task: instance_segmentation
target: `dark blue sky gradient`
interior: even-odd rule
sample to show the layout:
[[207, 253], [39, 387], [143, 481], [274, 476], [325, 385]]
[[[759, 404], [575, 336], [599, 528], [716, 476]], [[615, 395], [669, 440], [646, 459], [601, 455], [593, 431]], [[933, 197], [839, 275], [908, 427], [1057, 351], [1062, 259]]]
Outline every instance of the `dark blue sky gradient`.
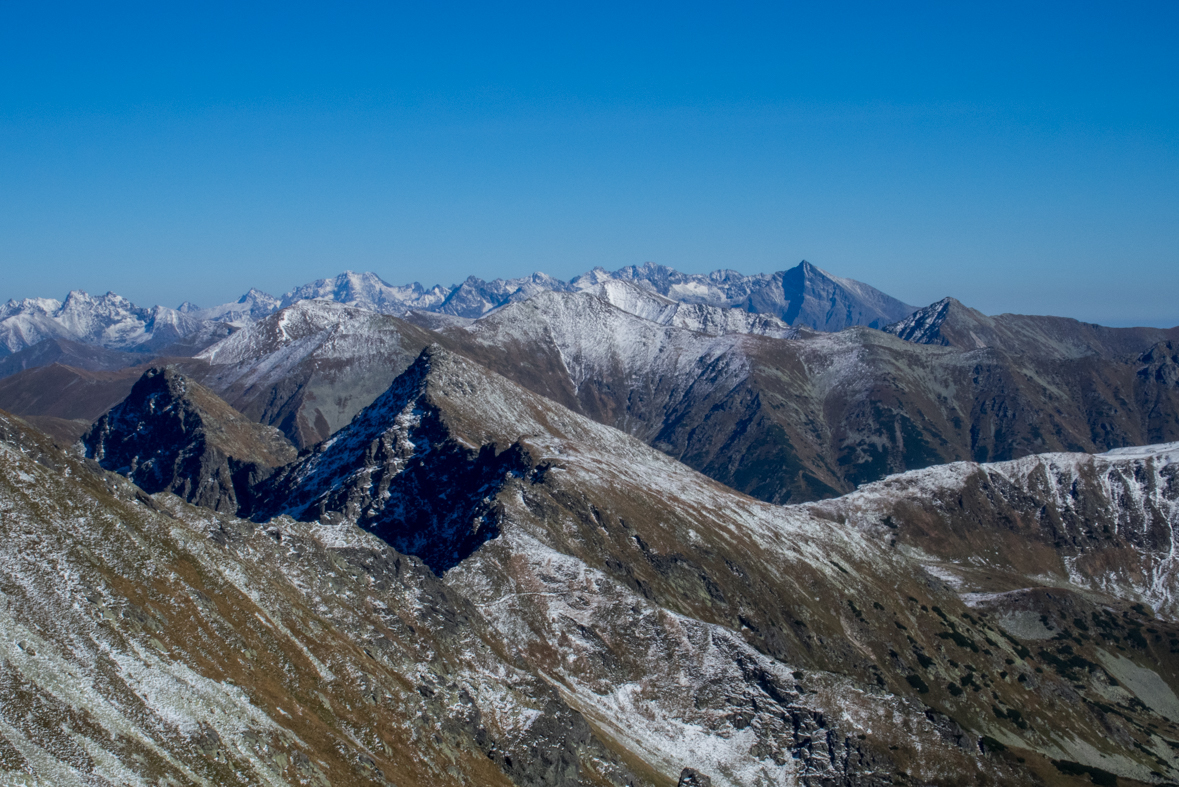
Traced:
[[698, 273], [727, 266], [748, 273], [786, 268], [805, 258], [834, 273], [861, 279], [915, 305], [952, 295], [985, 311], [1061, 314], [1109, 324], [1179, 324], [1179, 3], [961, 4], [748, 4], [733, 10], [716, 4], [477, 6], [465, 4], [307, 5], [52, 4], [0, 3], [0, 297], [63, 296], [69, 288], [118, 292], [144, 304], [230, 301], [252, 285], [275, 293], [345, 269], [372, 270], [391, 282], [454, 283], [471, 273], [488, 279], [540, 270], [565, 279], [599, 264], [609, 269], [650, 260]]

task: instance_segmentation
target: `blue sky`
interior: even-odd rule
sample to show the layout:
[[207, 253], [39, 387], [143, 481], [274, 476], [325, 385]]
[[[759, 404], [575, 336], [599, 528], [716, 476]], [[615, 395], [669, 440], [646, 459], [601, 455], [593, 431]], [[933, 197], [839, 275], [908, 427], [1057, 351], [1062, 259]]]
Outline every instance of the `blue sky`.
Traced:
[[696, 273], [727, 267], [750, 273], [788, 268], [803, 259], [921, 305], [949, 294], [984, 311], [1059, 314], [1110, 324], [1179, 325], [1179, 3], [776, 4], [506, 5], [444, 4], [310, 5], [0, 3], [0, 297], [63, 296], [69, 288], [118, 292], [140, 303], [224, 302], [255, 286], [275, 293], [346, 269], [373, 270], [390, 282], [454, 283], [468, 276], [519, 276], [539, 269], [564, 279], [598, 265], [610, 268], [653, 261]]

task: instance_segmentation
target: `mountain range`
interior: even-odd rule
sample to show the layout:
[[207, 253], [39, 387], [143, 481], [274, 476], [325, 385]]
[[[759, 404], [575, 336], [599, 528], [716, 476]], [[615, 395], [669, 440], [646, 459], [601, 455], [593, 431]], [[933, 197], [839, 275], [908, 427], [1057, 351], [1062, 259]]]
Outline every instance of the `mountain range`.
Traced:
[[[614, 428], [599, 424], [441, 347], [428, 347], [377, 399], [330, 439], [256, 482], [238, 514], [193, 505], [200, 483], [150, 494], [133, 470], [165, 454], [222, 455], [226, 446], [250, 453], [258, 440], [212, 441], [199, 436], [239, 417], [173, 372], [148, 373], [130, 398], [86, 436], [90, 460], [63, 450], [10, 416], [0, 416], [0, 496], [6, 507], [0, 564], [5, 585], [2, 725], [6, 770], [50, 775], [57, 782], [404, 784], [719, 784], [1161, 783], [1179, 776], [1179, 667], [1172, 553], [1179, 514], [1179, 444], [1093, 455], [1053, 453], [1001, 464], [957, 463], [896, 476], [827, 502], [781, 507], [742, 496]], [[203, 462], [203, 476], [167, 463], [191, 481], [217, 477], [215, 463]]]
[[652, 264], [558, 281], [542, 275], [438, 288], [392, 287], [371, 274], [343, 274], [274, 298], [253, 290], [234, 305], [174, 309], [172, 334], [117, 296], [8, 304], [2, 336], [40, 340], [0, 357], [0, 779], [67, 784], [725, 785], [1166, 784], [1179, 780], [1179, 584], [1174, 557], [1179, 516], [1179, 329], [1105, 328], [1062, 318], [982, 314], [950, 298], [919, 310], [805, 263], [775, 275], [685, 275]]
[[[279, 298], [252, 289], [235, 302], [203, 309], [187, 301], [175, 310], [162, 306], [139, 308], [112, 292], [97, 298], [74, 290], [62, 302], [45, 298], [12, 299], [0, 307], [0, 355], [14, 354], [45, 340], [57, 338], [116, 350], [178, 355], [170, 345], [201, 331], [215, 332], [209, 323], [248, 324], [303, 300], [328, 300], [371, 311], [401, 316], [413, 309], [474, 320], [505, 304], [520, 301], [544, 291], [573, 292], [596, 288], [608, 282], [625, 281], [679, 303], [742, 309], [751, 313], [775, 316], [788, 324], [829, 331], [856, 325], [884, 326], [916, 310], [866, 285], [830, 275], [805, 261], [786, 272], [748, 276], [725, 270], [706, 275], [679, 273], [673, 269], [649, 263], [641, 267], [631, 266], [609, 273], [600, 268], [566, 282], [538, 273], [525, 278], [484, 281], [472, 276], [457, 286], [424, 288], [419, 284], [391, 286], [372, 273], [345, 273], [298, 287]], [[208, 345], [221, 336], [211, 335]]]

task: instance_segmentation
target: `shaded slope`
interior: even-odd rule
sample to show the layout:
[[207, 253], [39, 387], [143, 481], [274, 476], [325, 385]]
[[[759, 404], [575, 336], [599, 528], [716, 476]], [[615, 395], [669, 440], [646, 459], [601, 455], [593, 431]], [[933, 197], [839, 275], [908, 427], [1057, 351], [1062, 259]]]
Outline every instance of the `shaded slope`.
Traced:
[[55, 363], [65, 366], [92, 371], [112, 371], [144, 363], [144, 355], [115, 351], [92, 345], [86, 345], [60, 338], [47, 339], [0, 359], [0, 379], [27, 369], [47, 366]]
[[[828, 498], [895, 472], [964, 459], [997, 461], [1051, 450], [1096, 450], [1179, 439], [1179, 388], [1168, 382], [1176, 363], [1164, 345], [1123, 356], [1100, 355], [1153, 338], [1148, 332], [1038, 333], [1039, 353], [918, 344], [860, 327], [829, 336], [801, 331], [794, 340], [727, 332], [731, 329], [770, 331], [777, 320], [744, 312], [672, 303], [626, 282], [608, 281], [595, 286], [639, 317], [588, 293], [543, 293], [527, 301], [510, 304], [477, 321], [455, 325], [433, 322], [436, 333], [405, 320], [318, 301], [301, 302], [219, 343], [182, 367], [249, 417], [279, 428], [301, 449], [333, 434], [379, 395], [425, 345], [436, 341], [582, 414], [624, 430], [723, 483], [771, 502]], [[0, 381], [0, 401], [24, 415], [74, 419], [95, 417], [127, 391], [78, 402], [93, 387], [54, 381], [58, 373]], [[677, 318], [696, 309], [727, 318], [692, 322], [704, 332], [677, 327]], [[1063, 330], [1083, 324], [1057, 320], [1048, 327]]]
[[631, 266], [607, 275], [603, 270], [594, 277], [580, 277], [572, 283], [581, 290], [588, 283], [610, 278], [636, 282], [676, 301], [740, 308], [752, 313], [772, 315], [792, 326], [831, 332], [854, 326], [884, 327], [912, 313], [916, 309], [866, 284], [832, 275], [804, 260], [792, 269], [776, 273], [745, 276], [735, 271], [717, 271], [707, 275], [682, 274], [670, 268], [649, 263], [640, 267]]
[[144, 371], [143, 367], [132, 367], [115, 371], [92, 371], [56, 364], [32, 368], [0, 380], [0, 407], [21, 416], [48, 416], [62, 419], [92, 421], [124, 398]]
[[109, 470], [124, 474], [149, 493], [170, 491], [194, 504], [233, 514], [250, 506], [251, 487], [269, 475], [274, 468], [294, 460], [296, 451], [278, 430], [248, 420], [207, 389], [169, 368], [153, 368], [145, 372], [124, 400], [100, 417], [81, 438], [87, 455]]
[[[1034, 671], [1050, 656], [1032, 656], [1018, 634], [1000, 635], [993, 620], [979, 620], [951, 586], [926, 573], [918, 556], [897, 546], [886, 520], [894, 501], [887, 496], [863, 526], [823, 506], [777, 508], [736, 495], [633, 439], [576, 415], [446, 351], [431, 348], [374, 404], [318, 452], [299, 461], [270, 492], [296, 516], [355, 522], [378, 533], [396, 519], [413, 487], [399, 487], [400, 475], [434, 478], [435, 507], [464, 513], [452, 521], [433, 520], [417, 541], [396, 542], [431, 557], [443, 542], [456, 543], [494, 524], [463, 558], [442, 567], [448, 585], [473, 600], [521, 658], [558, 683], [564, 696], [608, 739], [669, 777], [678, 773], [684, 744], [699, 755], [696, 767], [722, 785], [796, 779], [845, 784], [882, 783], [904, 769], [918, 782], [951, 783], [983, 770], [985, 783], [1026, 783], [1030, 773], [1056, 774], [1048, 759], [1076, 762], [1142, 779], [1174, 762], [1147, 757], [1125, 740], [1109, 741], [1104, 710], [1076, 704], [1078, 674]], [[1179, 733], [1167, 717], [1129, 708], [1134, 737], [1157, 752], [1160, 741], [1148, 736]], [[1097, 670], [1082, 694], [1094, 702], [1130, 702]], [[1024, 761], [998, 756], [982, 736], [1020, 749]], [[1102, 602], [1130, 615], [1129, 600], [1113, 594]], [[1155, 621], [1161, 632], [1179, 632], [1172, 622]], [[510, 458], [489, 473], [488, 457]], [[1031, 497], [1023, 509], [1043, 507], [1043, 497]], [[1152, 674], [1164, 682], [1174, 678], [1168, 668]], [[1018, 662], [1034, 679], [1009, 671]]]
[[641, 319], [587, 294], [549, 293], [506, 307], [466, 327], [440, 329], [449, 346], [525, 386], [598, 421], [620, 428], [734, 488], [777, 503], [831, 496], [895, 472], [963, 459], [1000, 460], [1050, 450], [1099, 450], [1179, 438], [1179, 425], [1168, 414], [1179, 413], [1179, 389], [1166, 382], [1169, 367], [1165, 350], [1141, 359], [1087, 355], [1051, 359], [990, 349], [969, 351], [906, 342], [880, 332], [859, 328], [832, 335], [802, 333], [796, 341], [743, 335], [710, 337]]

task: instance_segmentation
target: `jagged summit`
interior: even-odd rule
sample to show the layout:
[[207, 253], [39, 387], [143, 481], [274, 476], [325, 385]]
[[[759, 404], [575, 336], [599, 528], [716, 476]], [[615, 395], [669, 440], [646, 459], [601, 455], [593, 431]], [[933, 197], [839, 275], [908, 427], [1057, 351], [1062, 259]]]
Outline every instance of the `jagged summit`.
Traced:
[[[253, 288], [236, 301], [202, 309], [187, 300], [177, 309], [162, 307], [140, 308], [112, 292], [98, 298], [79, 291], [71, 291], [64, 302], [48, 299], [11, 300], [0, 308], [0, 355], [15, 352], [45, 339], [58, 338], [120, 350], [155, 351], [189, 337], [198, 337], [186, 345], [192, 355], [219, 337], [209, 323], [223, 323], [238, 327], [259, 321], [278, 310], [306, 300], [327, 300], [371, 311], [400, 316], [413, 312], [431, 312], [455, 318], [477, 319], [505, 305], [529, 299], [543, 292], [577, 292], [613, 282], [628, 282], [679, 303], [729, 309], [774, 317], [792, 326], [831, 332], [859, 324], [877, 328], [906, 316], [914, 309], [861, 282], [833, 276], [805, 261], [788, 271], [748, 276], [732, 270], [718, 270], [708, 274], [684, 274], [666, 266], [650, 263], [622, 268], [612, 273], [600, 267], [566, 282], [539, 272], [525, 277], [487, 281], [472, 276], [455, 286], [390, 285], [375, 273], [348, 271], [292, 289], [279, 299]], [[703, 324], [740, 326], [741, 317], [726, 317], [721, 319], [703, 318]], [[211, 337], [203, 346], [196, 346], [202, 336]]]
[[880, 328], [913, 312], [915, 308], [861, 282], [832, 275], [804, 260], [797, 266], [782, 274], [781, 284], [784, 296], [785, 310], [775, 313], [790, 325], [802, 325], [823, 331], [837, 331], [857, 325]]
[[374, 273], [347, 271], [329, 279], [321, 279], [291, 290], [282, 297], [279, 307], [286, 307], [303, 300], [318, 299], [330, 300], [356, 307], [386, 313], [400, 313], [409, 308], [430, 309], [441, 304], [447, 294], [445, 290], [437, 286], [427, 289], [417, 282], [402, 286], [390, 285]]
[[1127, 360], [1141, 353], [1143, 348], [1163, 338], [1179, 338], [1179, 329], [1127, 328], [1110, 328], [1062, 317], [1003, 314], [989, 317], [949, 296], [915, 312], [906, 318], [884, 328], [887, 332], [914, 343], [947, 346], [969, 351], [989, 348], [1002, 352], [1038, 358], [1073, 359], [1094, 355]]
[[583, 289], [599, 285], [609, 279], [628, 281], [650, 289], [668, 298], [688, 304], [702, 304], [774, 316], [789, 325], [823, 331], [837, 331], [854, 326], [882, 327], [913, 312], [914, 308], [861, 282], [834, 276], [804, 260], [793, 268], [778, 273], [747, 276], [732, 270], [718, 270], [708, 274], [684, 274], [668, 267], [651, 263], [623, 268], [613, 274], [596, 269], [592, 278], [574, 278], [574, 285]]
[[280, 429], [300, 448], [309, 447], [331, 435], [380, 394], [432, 338], [427, 331], [396, 317], [325, 300], [300, 301], [248, 326], [198, 355], [196, 360], [210, 365], [204, 381], [244, 414]]
[[[952, 310], [967, 309], [960, 302], [951, 297], [946, 297], [926, 307], [919, 309], [904, 319], [883, 328], [886, 332], [891, 333], [907, 341], [923, 344], [952, 346], [950, 338], [942, 334], [941, 327], [950, 315]], [[980, 340], [976, 340], [974, 348], [986, 347]]]
[[87, 454], [106, 469], [125, 474], [148, 492], [171, 491], [193, 503], [232, 514], [248, 508], [251, 487], [279, 466], [294, 460], [296, 451], [278, 430], [247, 419], [206, 388], [170, 368], [154, 368], [146, 371], [123, 401], [97, 420], [82, 438]]
[[0, 355], [14, 353], [47, 339], [61, 338], [111, 349], [138, 352], [153, 352], [198, 330], [201, 326], [201, 321], [179, 311], [160, 306], [145, 308], [136, 307], [126, 299], [113, 293], [96, 297], [79, 290], [73, 290], [62, 303], [51, 299], [26, 299], [22, 301], [10, 301], [0, 308]]
[[512, 427], [491, 419], [475, 423], [447, 405], [456, 392], [471, 394], [477, 391], [485, 413], [494, 414], [494, 375], [434, 344], [424, 349], [412, 365], [395, 380], [388, 390], [312, 453], [281, 472], [263, 488], [256, 516], [264, 519], [282, 513], [306, 520], [324, 519], [358, 524], [381, 537], [401, 552], [416, 555], [441, 575], [499, 532], [495, 509], [486, 502], [502, 487], [507, 478], [529, 472], [525, 453], [518, 443], [494, 445], [488, 433]]
[[[13, 680], [57, 699], [30, 709], [0, 702], [0, 719], [27, 732], [17, 740], [31, 763], [73, 741], [98, 755], [69, 765], [96, 775], [206, 773], [210, 782], [254, 781], [428, 784], [671, 784], [693, 771], [725, 786], [822, 783], [850, 787], [904, 771], [907, 784], [1065, 784], [1061, 769], [1158, 784], [1179, 774], [1169, 743], [1177, 736], [1175, 586], [1176, 446], [1160, 446], [1105, 455], [1054, 454], [995, 465], [964, 463], [893, 476], [842, 498], [799, 506], [770, 505], [736, 493], [622, 432], [580, 416], [449, 349], [427, 345], [392, 384], [344, 429], [261, 484], [253, 523], [193, 509], [171, 495], [150, 496], [36, 440], [0, 412], [1, 574], [9, 601], [0, 645]], [[189, 380], [159, 369], [144, 382], [137, 410], [150, 433], [202, 394]], [[863, 336], [919, 359], [945, 354], [867, 330], [786, 343], [762, 337], [715, 338], [653, 325], [697, 343], [739, 342], [754, 347], [839, 345], [841, 362]], [[592, 308], [591, 316], [643, 322], [588, 294], [549, 293], [498, 311], [484, 326], [564, 304]], [[163, 764], [130, 756], [117, 728], [170, 754]], [[62, 712], [97, 721], [62, 729]]]

